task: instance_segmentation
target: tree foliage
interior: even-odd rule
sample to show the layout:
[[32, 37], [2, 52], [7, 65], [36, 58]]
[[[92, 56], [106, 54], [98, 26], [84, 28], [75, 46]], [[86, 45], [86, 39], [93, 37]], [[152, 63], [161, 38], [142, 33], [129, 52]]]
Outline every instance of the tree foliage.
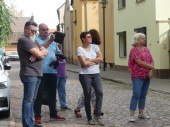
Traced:
[[0, 47], [4, 47], [9, 44], [7, 43], [10, 38], [10, 37], [12, 34], [11, 24], [12, 22], [12, 14], [9, 7], [5, 4], [4, 0], [0, 0]]

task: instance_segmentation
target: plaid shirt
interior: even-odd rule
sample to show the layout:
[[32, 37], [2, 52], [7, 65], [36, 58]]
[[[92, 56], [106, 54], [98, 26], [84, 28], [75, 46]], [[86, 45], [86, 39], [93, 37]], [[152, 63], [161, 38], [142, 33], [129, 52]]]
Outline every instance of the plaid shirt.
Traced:
[[134, 78], [138, 78], [145, 79], [149, 74], [150, 69], [143, 67], [139, 65], [135, 62], [135, 59], [139, 59], [144, 62], [148, 64], [149, 64], [153, 63], [153, 59], [148, 48], [144, 47], [144, 50], [142, 51], [138, 49], [135, 47], [133, 47], [130, 52], [129, 57], [128, 64], [128, 68], [131, 72], [131, 77]]

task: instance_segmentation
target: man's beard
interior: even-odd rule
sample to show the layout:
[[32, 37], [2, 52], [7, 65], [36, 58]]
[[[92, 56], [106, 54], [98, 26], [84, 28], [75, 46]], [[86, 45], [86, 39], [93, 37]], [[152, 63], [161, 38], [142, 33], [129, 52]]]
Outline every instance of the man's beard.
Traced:
[[35, 36], [30, 36], [29, 38], [34, 44], [35, 40]]

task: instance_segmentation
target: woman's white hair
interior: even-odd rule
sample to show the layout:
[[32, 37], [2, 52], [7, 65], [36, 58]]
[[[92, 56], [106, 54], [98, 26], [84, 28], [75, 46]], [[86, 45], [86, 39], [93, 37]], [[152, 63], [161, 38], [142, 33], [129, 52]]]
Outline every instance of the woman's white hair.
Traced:
[[132, 44], [134, 46], [140, 42], [138, 41], [142, 38], [145, 38], [145, 34], [141, 33], [135, 33], [132, 39], [131, 45]]

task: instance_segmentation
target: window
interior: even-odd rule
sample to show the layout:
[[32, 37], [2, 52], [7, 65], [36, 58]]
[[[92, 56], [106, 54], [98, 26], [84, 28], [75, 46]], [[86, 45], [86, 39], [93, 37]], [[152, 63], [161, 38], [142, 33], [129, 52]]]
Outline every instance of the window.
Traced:
[[136, 0], [136, 4], [137, 3], [144, 1], [145, 0]]
[[141, 28], [136, 28], [133, 30], [137, 33], [144, 33], [145, 35], [146, 40], [145, 43], [146, 48], [147, 46], [147, 31], [146, 27], [139, 27]]
[[118, 0], [118, 9], [121, 9], [125, 8], [126, 5], [125, 0]]
[[119, 37], [119, 57], [127, 57], [127, 51], [126, 38], [126, 31], [121, 32], [117, 33], [117, 34]]

